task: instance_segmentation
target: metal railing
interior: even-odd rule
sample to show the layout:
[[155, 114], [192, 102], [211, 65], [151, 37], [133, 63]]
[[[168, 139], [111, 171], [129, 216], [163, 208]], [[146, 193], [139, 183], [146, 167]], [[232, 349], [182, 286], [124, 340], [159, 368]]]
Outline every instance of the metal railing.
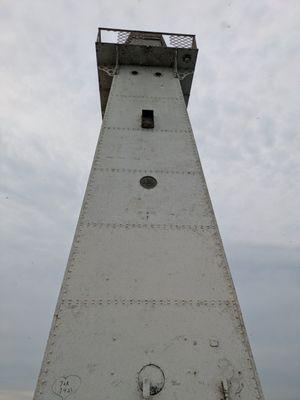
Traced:
[[100, 43], [128, 44], [130, 44], [130, 36], [134, 35], [134, 38], [143, 38], [141, 39], [150, 38], [157, 39], [160, 35], [166, 46], [172, 48], [184, 48], [197, 49], [195, 35], [189, 34], [184, 34], [161, 32], [152, 32], [146, 31], [128, 30], [122, 29], [104, 28], [100, 27], [98, 31], [97, 42]]

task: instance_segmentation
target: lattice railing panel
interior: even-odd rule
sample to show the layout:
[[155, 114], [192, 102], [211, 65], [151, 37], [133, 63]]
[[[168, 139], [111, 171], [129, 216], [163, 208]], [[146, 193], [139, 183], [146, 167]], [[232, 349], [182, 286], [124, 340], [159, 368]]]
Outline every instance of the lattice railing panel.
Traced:
[[130, 32], [124, 31], [118, 31], [117, 42], [119, 44], [125, 44], [129, 37], [130, 36]]
[[169, 35], [170, 45], [170, 47], [181, 48], [192, 48], [193, 46], [193, 37], [189, 36], [173, 35]]
[[137, 31], [121, 30], [106, 28], [100, 28], [98, 36], [98, 42], [102, 43], [131, 44], [130, 35], [134, 36], [134, 38], [152, 38], [156, 37], [161, 36], [163, 40], [167, 47], [176, 48], [196, 48], [196, 43], [194, 35], [181, 34], [163, 33], [157, 32], [158, 33], [142, 31]]

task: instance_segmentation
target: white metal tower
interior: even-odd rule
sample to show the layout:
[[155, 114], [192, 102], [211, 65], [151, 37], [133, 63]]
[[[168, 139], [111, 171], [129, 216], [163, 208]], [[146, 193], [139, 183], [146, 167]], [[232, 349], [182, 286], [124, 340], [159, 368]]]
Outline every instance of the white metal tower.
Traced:
[[135, 400], [151, 398], [162, 400], [245, 400], [264, 399], [261, 388], [202, 170], [186, 108], [188, 102], [197, 53], [195, 37], [191, 35], [100, 29], [96, 44], [103, 123], [69, 259], [56, 309], [34, 399], [39, 400]]

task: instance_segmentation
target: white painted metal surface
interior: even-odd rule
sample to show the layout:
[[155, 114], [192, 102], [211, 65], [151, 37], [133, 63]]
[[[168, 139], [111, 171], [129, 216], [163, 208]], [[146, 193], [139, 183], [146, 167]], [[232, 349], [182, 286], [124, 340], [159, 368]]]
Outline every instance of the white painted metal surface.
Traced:
[[[120, 66], [119, 73], [114, 76], [91, 172], [40, 375], [35, 395], [36, 400], [68, 399], [73, 400], [135, 400], [146, 398], [165, 400], [182, 400], [263, 399], [262, 393], [210, 200], [200, 163], [179, 80], [175, 77], [172, 68]], [[140, 120], [142, 109], [154, 109], [155, 129], [142, 129]], [[138, 181], [145, 175], [156, 177], [158, 184], [154, 189], [144, 189]], [[154, 72], [161, 72], [163, 76], [155, 77]], [[137, 75], [130, 74], [133, 69], [137, 71]]]

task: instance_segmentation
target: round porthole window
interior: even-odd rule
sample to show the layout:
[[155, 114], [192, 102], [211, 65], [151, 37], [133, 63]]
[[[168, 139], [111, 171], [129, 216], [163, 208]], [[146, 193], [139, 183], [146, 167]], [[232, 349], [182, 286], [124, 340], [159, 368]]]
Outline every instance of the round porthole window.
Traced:
[[131, 72], [132, 75], [137, 75], [138, 73], [138, 71], [134, 70], [132, 71]]
[[151, 189], [155, 187], [157, 185], [157, 181], [154, 177], [150, 176], [145, 176], [141, 178], [140, 181], [141, 186], [147, 189]]

